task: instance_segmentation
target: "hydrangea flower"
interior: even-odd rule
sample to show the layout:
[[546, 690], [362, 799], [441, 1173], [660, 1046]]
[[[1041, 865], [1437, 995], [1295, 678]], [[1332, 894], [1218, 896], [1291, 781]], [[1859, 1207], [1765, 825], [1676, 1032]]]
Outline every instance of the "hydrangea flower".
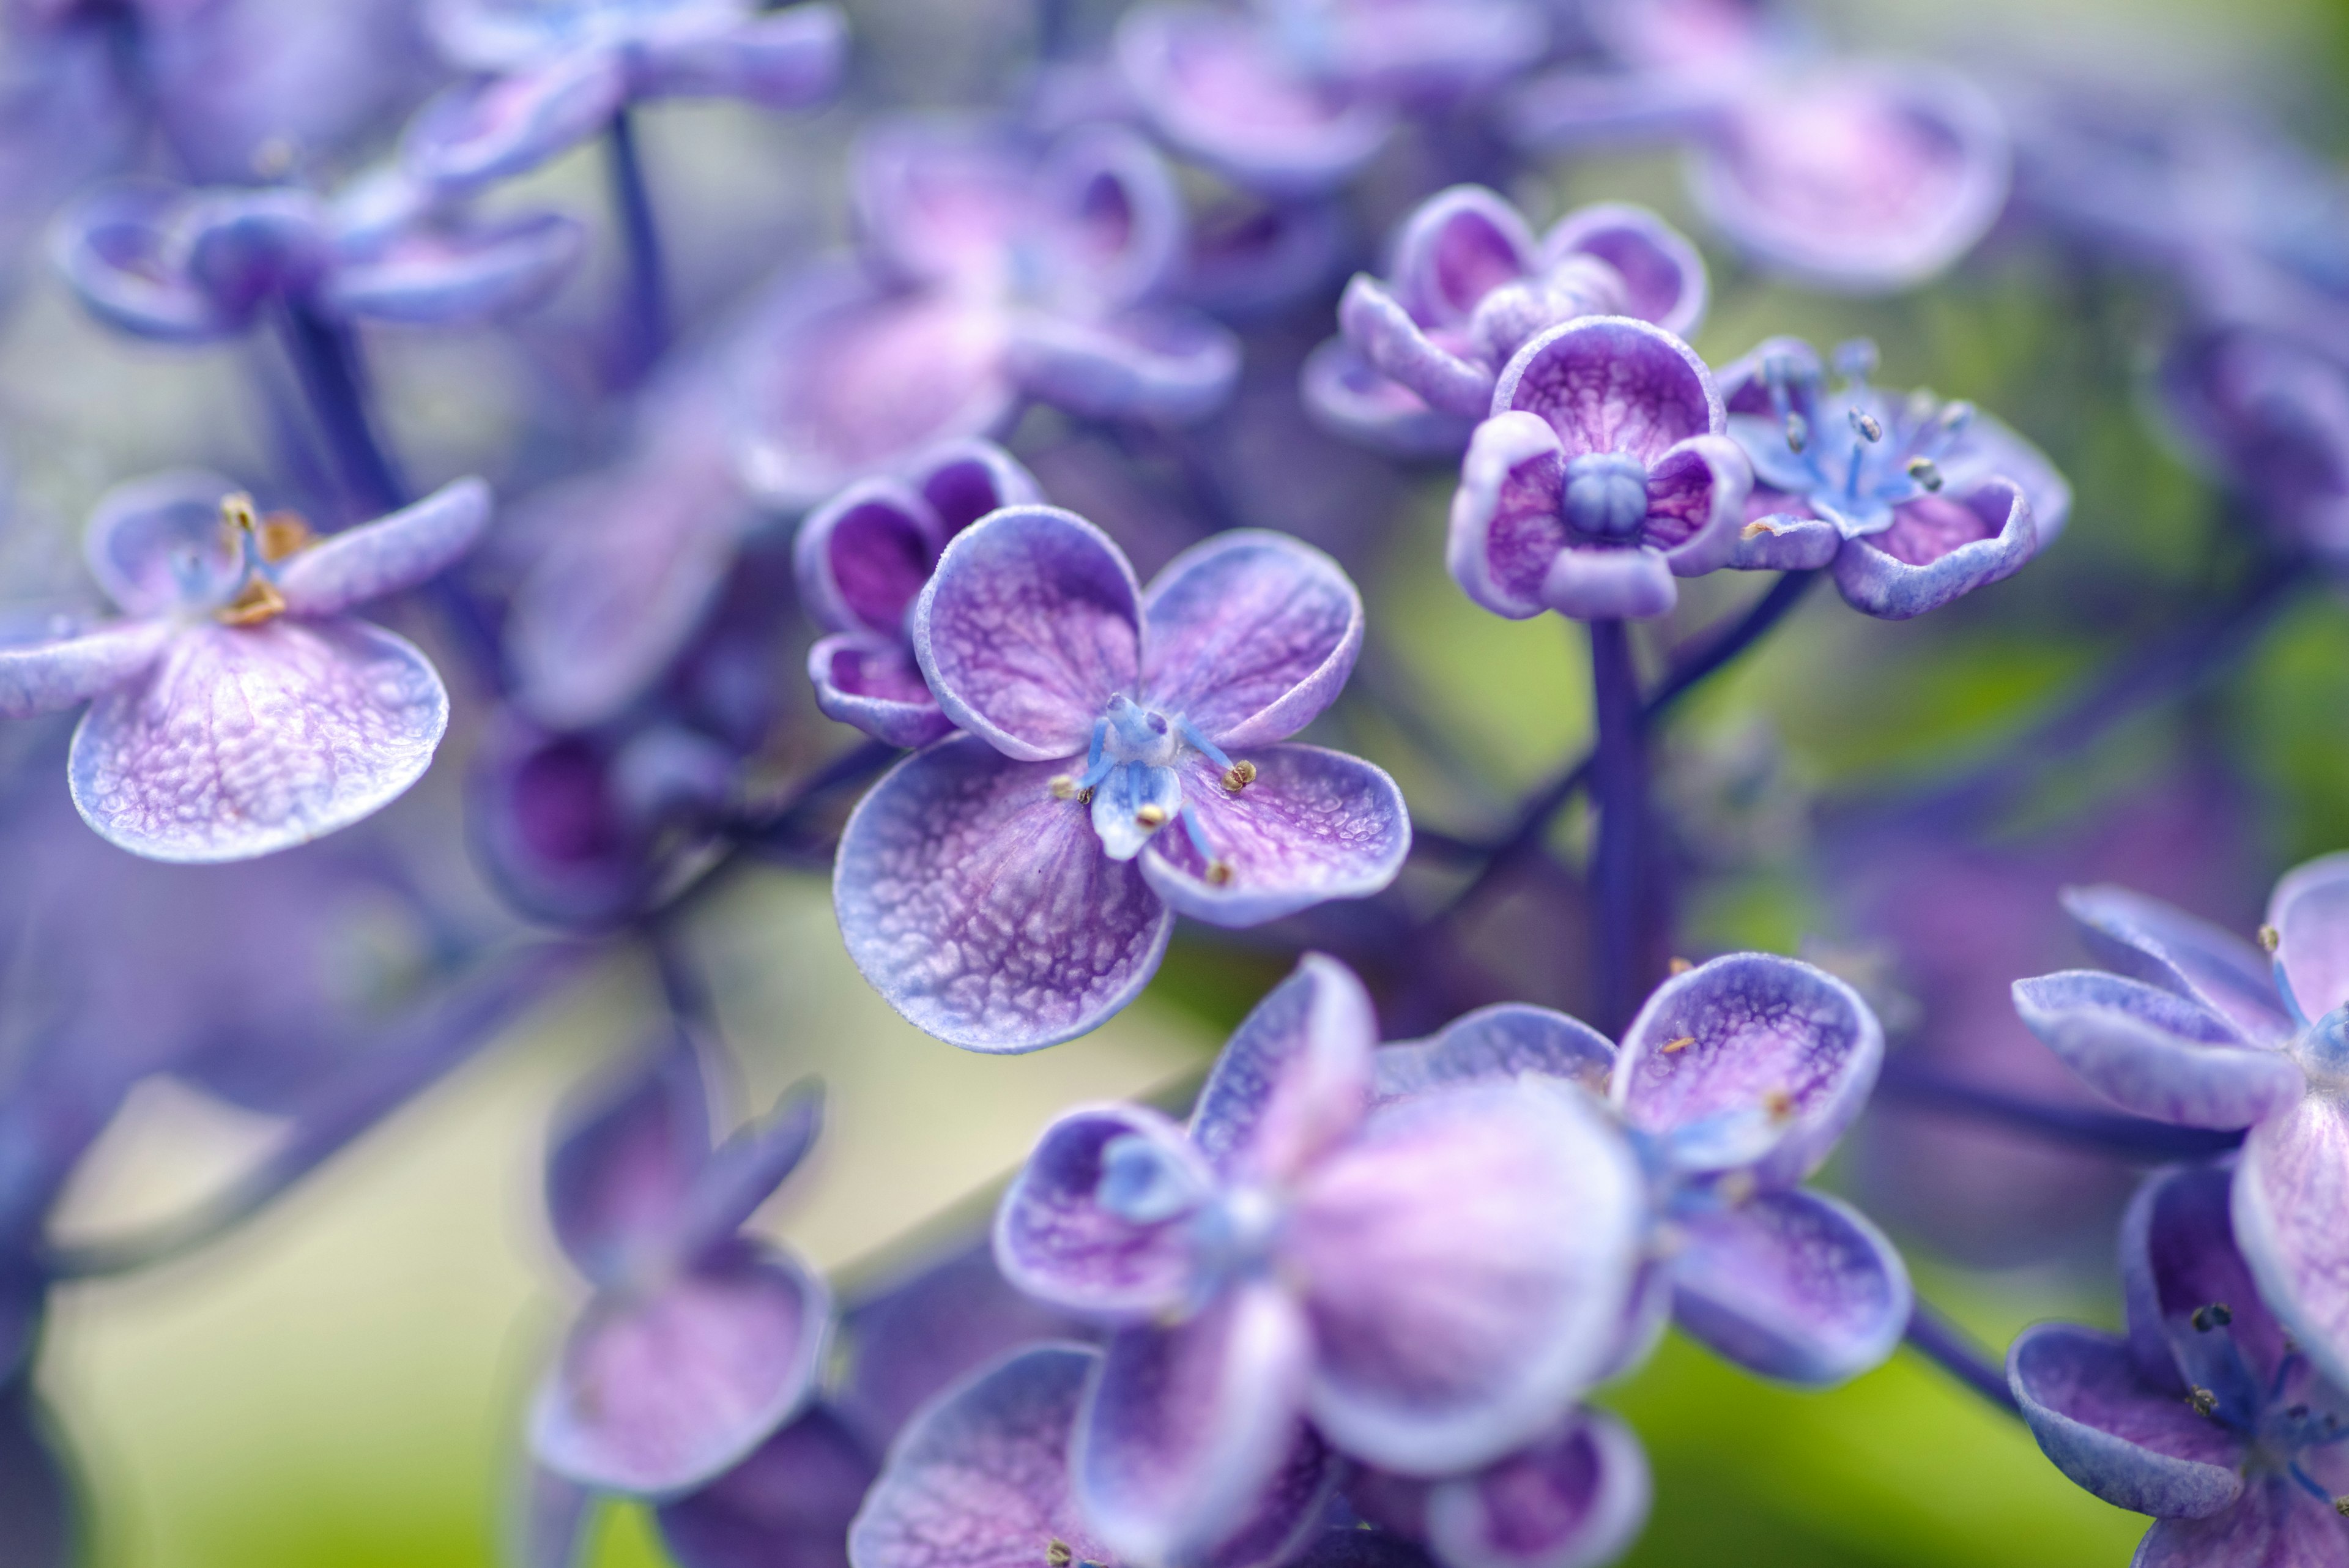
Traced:
[[1676, 577], [1703, 574], [1729, 563], [1753, 474], [1741, 450], [1725, 436], [1725, 410], [1710, 370], [1686, 344], [1660, 327], [1629, 317], [1598, 316], [1552, 327], [1520, 348], [1500, 374], [1488, 417], [1473, 434], [1451, 510], [1446, 565], [1465, 593], [1482, 607], [1513, 619], [1549, 611], [1583, 620], [1655, 618], [1677, 603]]
[[2001, 422], [1963, 402], [1943, 403], [1924, 390], [1899, 399], [1869, 385], [1877, 353], [1867, 339], [1845, 344], [1835, 354], [1843, 386], [1830, 392], [1818, 355], [1800, 339], [1773, 337], [1721, 373], [1731, 432], [1752, 463], [1755, 482], [1732, 566], [1751, 569], [1830, 569], [1846, 601], [1868, 615], [1897, 619], [1922, 614], [2018, 570], [2060, 535], [2071, 508], [2070, 488], [2044, 455]]
[[1238, 372], [1238, 345], [1228, 332], [1195, 311], [1158, 302], [1183, 261], [1186, 232], [1181, 198], [1163, 161], [1133, 133], [1102, 125], [1075, 129], [1042, 149], [1002, 132], [958, 121], [906, 119], [870, 130], [855, 147], [851, 180], [866, 254], [862, 268], [823, 263], [787, 278], [742, 337], [740, 380], [745, 473], [756, 493], [780, 508], [806, 507], [859, 478], [896, 468], [933, 444], [998, 430], [1027, 397], [1092, 418], [1179, 422], [1199, 419], [1223, 403]]
[[1407, 1476], [1453, 1476], [1500, 1459], [1544, 1432], [1614, 1360], [1646, 1230], [1646, 1188], [1631, 1148], [1598, 1104], [1577, 1088], [1538, 1079], [1450, 1085], [1374, 1105], [1375, 1016], [1358, 979], [1334, 961], [1311, 954], [1244, 1020], [1210, 1075], [1187, 1128], [1140, 1106], [1102, 1106], [1070, 1111], [1050, 1127], [998, 1211], [997, 1259], [1013, 1284], [1054, 1305], [1116, 1325], [1078, 1422], [1073, 1482], [1081, 1511], [1112, 1551], [1149, 1563], [1200, 1557], [1241, 1529], [1307, 1426], [1341, 1453]]
[[787, 1095], [771, 1116], [712, 1147], [710, 1101], [695, 1048], [681, 1036], [666, 1043], [570, 1121], [550, 1150], [546, 1199], [556, 1241], [595, 1293], [536, 1393], [529, 1423], [532, 1453], [553, 1474], [595, 1490], [661, 1499], [697, 1490], [742, 1461], [813, 1397], [830, 1330], [831, 1299], [823, 1281], [789, 1252], [737, 1232], [799, 1163], [817, 1137], [822, 1096], [810, 1085]]
[[678, 97], [732, 97], [772, 109], [800, 108], [826, 97], [839, 78], [846, 50], [846, 22], [835, 5], [806, 3], [768, 12], [751, 0], [429, 0], [423, 15], [434, 40], [449, 61], [478, 75], [428, 105], [408, 130], [402, 161], [421, 179], [444, 189], [465, 190], [524, 172], [604, 130], [615, 117], [636, 101]]
[[781, 1429], [719, 1478], [686, 1495], [662, 1503], [655, 1516], [663, 1543], [680, 1568], [771, 1568], [780, 1562], [795, 1568], [848, 1568], [847, 1532], [879, 1470], [875, 1456], [828, 1406], [818, 1404]]
[[1871, 1010], [1848, 985], [1812, 965], [1774, 955], [1745, 952], [1717, 959], [1669, 979], [1651, 996], [1617, 1046], [1578, 1020], [1515, 1003], [1473, 1012], [1429, 1041], [1386, 1047], [1377, 1059], [1381, 1099], [1402, 1101], [1464, 1083], [1506, 1082], [1527, 1075], [1568, 1081], [1606, 1096], [1644, 1157], [1665, 1236], [1625, 1331], [1624, 1361], [1644, 1355], [1666, 1309], [1684, 1331], [1757, 1375], [1806, 1386], [1831, 1386], [1875, 1367], [1889, 1355], [1907, 1327], [1912, 1295], [1900, 1255], [1865, 1217], [1843, 1202], [1801, 1186], [1864, 1106], [1882, 1061], [1883, 1033]]
[[428, 659], [409, 642], [348, 614], [357, 604], [428, 581], [467, 552], [488, 522], [492, 496], [481, 480], [460, 480], [402, 512], [319, 539], [293, 514], [261, 514], [224, 480], [181, 472], [119, 487], [101, 501], [85, 537], [87, 564], [125, 617], [46, 642], [0, 649], [0, 717], [21, 717], [92, 703], [75, 735], [67, 772], [76, 807], [102, 837], [151, 859], [198, 861], [236, 860], [289, 847], [357, 822], [399, 795], [427, 770], [448, 722], [448, 693]]
[[822, 711], [891, 744], [916, 748], [952, 732], [953, 727], [925, 684], [912, 646], [911, 613], [946, 544], [978, 519], [1007, 505], [1033, 504], [1042, 499], [1032, 476], [999, 446], [978, 441], [954, 443], [924, 455], [901, 480], [874, 479], [853, 485], [804, 519], [793, 555], [802, 605], [827, 633], [809, 649], [808, 670]]
[[2349, 1387], [2349, 1294], [2338, 1283], [2349, 1272], [2349, 1239], [2335, 1221], [2349, 1193], [2349, 1126], [2334, 1084], [2349, 1054], [2349, 856], [2334, 855], [2298, 867], [2275, 885], [2261, 935], [2273, 962], [2239, 937], [2146, 897], [2110, 886], [2071, 890], [2063, 900], [2093, 955], [2123, 973], [2075, 970], [2015, 982], [2014, 1001], [2024, 1023], [2092, 1086], [2127, 1111], [2181, 1126], [2247, 1130], [2233, 1184], [2233, 1234], [2266, 1303], [2317, 1367], [2335, 1386]]
[[2349, 561], [2349, 377], [2339, 360], [2297, 336], [2250, 327], [2216, 327], [2179, 335], [2164, 356], [2158, 380], [2169, 426], [2193, 458], [2255, 501], [2263, 521], [2287, 546], [2302, 547], [2335, 570]]
[[1643, 1531], [1651, 1504], [1652, 1484], [1644, 1452], [1629, 1425], [1602, 1409], [1578, 1408], [1547, 1432], [1507, 1456], [1471, 1473], [1431, 1481], [1365, 1469], [1350, 1481], [1347, 1496], [1359, 1513], [1406, 1539], [1423, 1542], [1444, 1568], [1591, 1568], [1622, 1557]]
[[849, 952], [865, 977], [911, 1023], [953, 1044], [985, 1052], [1024, 1052], [1083, 1034], [1129, 1002], [1158, 968], [1176, 912], [1233, 928], [1257, 925], [1331, 898], [1363, 898], [1393, 881], [1410, 845], [1402, 794], [1382, 770], [1342, 753], [1282, 742], [1335, 699], [1361, 645], [1362, 607], [1353, 585], [1327, 556], [1278, 534], [1235, 530], [1178, 556], [1143, 592], [1122, 552], [1093, 525], [1067, 512], [1029, 505], [998, 511], [949, 543], [912, 614], [914, 652], [942, 711], [964, 732], [899, 763], [860, 804], [844, 832], [835, 868], [834, 904]]
[[2176, 1168], [2148, 1178], [2124, 1220], [2120, 1243], [2127, 1322], [2123, 1336], [2064, 1323], [2040, 1324], [2018, 1337], [2008, 1352], [2007, 1373], [2025, 1419], [2047, 1457], [2072, 1480], [2108, 1503], [2156, 1516], [2133, 1561], [2137, 1568], [2312, 1568], [2349, 1556], [2349, 1525], [2334, 1500], [2349, 1490], [2349, 1396], [2312, 1365], [2262, 1300], [2230, 1220], [2229, 1177], [2216, 1168]]
[[[1431, 198], [1416, 210], [1396, 236], [1389, 282], [1357, 274], [1339, 307], [1343, 344], [1322, 348], [1323, 361], [1307, 371], [1305, 392], [1325, 421], [1379, 445], [1391, 426], [1406, 427], [1394, 442], [1414, 451], [1408, 431], [1437, 416], [1452, 417], [1455, 449], [1465, 444], [1474, 423], [1490, 414], [1498, 373], [1530, 337], [1561, 322], [1586, 316], [1627, 316], [1654, 323], [1678, 337], [1691, 337], [1704, 316], [1708, 284], [1702, 259], [1685, 239], [1645, 209], [1618, 202], [1586, 206], [1566, 215], [1537, 241], [1517, 210], [1496, 193], [1480, 186], [1455, 186]], [[1353, 361], [1363, 361], [1392, 386], [1361, 375]]]

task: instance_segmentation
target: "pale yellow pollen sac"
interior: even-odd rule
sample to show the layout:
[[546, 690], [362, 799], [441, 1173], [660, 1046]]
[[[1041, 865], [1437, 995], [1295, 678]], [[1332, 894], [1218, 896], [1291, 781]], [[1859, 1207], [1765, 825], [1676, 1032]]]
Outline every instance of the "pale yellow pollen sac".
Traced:
[[1665, 1042], [1660, 1048], [1662, 1054], [1673, 1054], [1692, 1047], [1698, 1043], [1693, 1035], [1684, 1035]]
[[1136, 825], [1146, 829], [1155, 829], [1164, 825], [1168, 819], [1168, 814], [1164, 808], [1154, 804], [1145, 804], [1136, 809], [1133, 819]]
[[315, 542], [315, 533], [303, 516], [292, 511], [276, 511], [268, 514], [260, 523], [256, 535], [257, 545], [263, 560], [273, 564], [288, 558]]
[[1763, 1100], [1764, 1109], [1774, 1121], [1783, 1122], [1792, 1116], [1795, 1106], [1794, 1097], [1785, 1088], [1778, 1087], [1766, 1092]]
[[2349, 1517], [2349, 1496], [2343, 1496], [2333, 1499], [2333, 1505], [2337, 1512], [2344, 1517]]
[[1051, 1538], [1043, 1555], [1047, 1568], [1068, 1568], [1073, 1561], [1073, 1551], [1068, 1543], [1057, 1538]]
[[1221, 887], [1229, 885], [1233, 879], [1234, 871], [1230, 862], [1221, 859], [1209, 861], [1206, 869], [1206, 879], [1211, 886]]
[[1764, 535], [1775, 535], [1781, 531], [1765, 520], [1755, 520], [1745, 524], [1741, 531], [1741, 538], [1750, 540]]
[[2280, 946], [2281, 935], [2277, 928], [2271, 924], [2263, 924], [2258, 929], [2257, 936], [2261, 947], [2270, 954], [2275, 953]]
[[1074, 800], [1079, 793], [1077, 780], [1071, 775], [1064, 774], [1053, 776], [1049, 782], [1049, 790], [1053, 798], [1063, 801]]
[[238, 627], [250, 627], [263, 624], [284, 613], [286, 608], [285, 601], [274, 584], [257, 575], [251, 577], [232, 600], [216, 612], [215, 618], [224, 624]]
[[2217, 1402], [2216, 1395], [2209, 1389], [2197, 1386], [2191, 1390], [2187, 1401], [2198, 1415], [2208, 1417], [2213, 1415]]
[[232, 547], [235, 545], [237, 534], [254, 532], [259, 525], [259, 518], [253, 499], [248, 493], [238, 492], [224, 496], [220, 503], [220, 512], [223, 532]]
[[1675, 956], [1669, 961], [1668, 971], [1670, 975], [1676, 976], [1688, 972], [1695, 967], [1692, 961], [1682, 957]]
[[1223, 775], [1222, 784], [1228, 794], [1238, 794], [1258, 776], [1258, 771], [1252, 762], [1246, 760], [1235, 761]]

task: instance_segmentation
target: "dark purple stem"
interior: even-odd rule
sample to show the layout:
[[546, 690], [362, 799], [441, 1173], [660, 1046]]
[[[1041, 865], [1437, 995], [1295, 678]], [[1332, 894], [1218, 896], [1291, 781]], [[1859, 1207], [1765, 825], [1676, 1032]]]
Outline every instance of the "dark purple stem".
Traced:
[[1876, 1090], [1876, 1101], [1923, 1112], [1985, 1121], [2112, 1157], [2146, 1163], [2215, 1158], [2241, 1146], [2243, 1133], [2178, 1126], [2123, 1113], [2047, 1103], [1977, 1085], [1897, 1060], [1886, 1067]]
[[1588, 623], [1597, 742], [1593, 777], [1599, 809], [1598, 836], [1591, 869], [1596, 902], [1595, 981], [1599, 1026], [1611, 1034], [1621, 1031], [1644, 989], [1640, 971], [1648, 907], [1642, 878], [1647, 761], [1643, 715], [1628, 628], [1622, 620], [1600, 620]]
[[1967, 1334], [1920, 1300], [1914, 1302], [1905, 1337], [1909, 1345], [1958, 1380], [2011, 1415], [2020, 1415], [2020, 1407], [2000, 1365]]
[[623, 235], [627, 265], [624, 315], [624, 350], [631, 377], [652, 365], [667, 348], [670, 337], [667, 270], [656, 217], [630, 112], [624, 108], [612, 118], [606, 136], [612, 197]]
[[407, 487], [374, 429], [356, 344], [346, 326], [323, 317], [299, 300], [289, 302], [280, 318], [284, 343], [330, 452], [342, 487], [360, 515], [376, 515], [404, 504], [409, 497]]

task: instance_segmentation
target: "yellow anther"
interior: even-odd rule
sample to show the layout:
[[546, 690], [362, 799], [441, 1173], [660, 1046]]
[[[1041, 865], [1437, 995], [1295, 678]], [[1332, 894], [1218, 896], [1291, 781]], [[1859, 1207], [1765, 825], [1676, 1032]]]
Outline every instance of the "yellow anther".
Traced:
[[2216, 1396], [2211, 1390], [2201, 1387], [2194, 1387], [2188, 1397], [2188, 1402], [2198, 1415], [2208, 1417], [2214, 1413], [2217, 1402]]
[[233, 544], [237, 534], [254, 532], [260, 523], [253, 499], [248, 493], [238, 492], [224, 496], [220, 503], [220, 512], [223, 531]]
[[1259, 772], [1251, 761], [1241, 760], [1236, 762], [1225, 772], [1222, 781], [1224, 788], [1229, 793], [1237, 794], [1257, 779]]
[[1057, 1538], [1052, 1538], [1046, 1548], [1044, 1559], [1048, 1568], [1068, 1568], [1073, 1561], [1073, 1552], [1068, 1543]]
[[279, 591], [264, 577], [256, 575], [251, 577], [234, 597], [216, 613], [216, 619], [230, 626], [247, 627], [263, 624], [284, 613], [287, 605]]
[[2333, 1498], [2333, 1503], [2336, 1512], [2345, 1517], [2349, 1517], [2349, 1496], [2344, 1496]]
[[1675, 1038], [1665, 1043], [1660, 1048], [1662, 1054], [1676, 1054], [1695, 1045], [1697, 1042], [1694, 1036], [1687, 1035]]
[[1053, 776], [1050, 781], [1048, 787], [1053, 798], [1063, 801], [1074, 800], [1079, 793], [1078, 780], [1073, 776], [1066, 774]]
[[291, 511], [276, 511], [262, 520], [257, 530], [257, 545], [264, 562], [274, 563], [286, 559], [314, 542], [315, 535], [304, 517]]
[[1757, 1179], [1749, 1170], [1733, 1170], [1721, 1177], [1714, 1185], [1714, 1195], [1723, 1203], [1731, 1208], [1741, 1207], [1751, 1199], [1758, 1189]]
[[2276, 952], [2280, 945], [2281, 934], [2277, 928], [2271, 924], [2262, 924], [2256, 934], [2262, 949], [2270, 954]]
[[1775, 535], [1781, 531], [1765, 520], [1755, 520], [1745, 524], [1741, 531], [1741, 538], [1749, 540], [1765, 535]]
[[1768, 1090], [1763, 1097], [1764, 1107], [1774, 1121], [1783, 1121], [1790, 1117], [1795, 1108], [1794, 1097], [1786, 1089], [1780, 1087]]
[[1212, 886], [1219, 887], [1227, 886], [1232, 881], [1234, 874], [1233, 868], [1229, 862], [1220, 859], [1209, 861], [1206, 870], [1206, 879]]
[[1688, 972], [1695, 967], [1692, 961], [1684, 958], [1675, 956], [1669, 961], [1668, 969], [1669, 975], [1676, 976]]
[[1168, 814], [1164, 808], [1154, 804], [1147, 804], [1136, 808], [1133, 819], [1136, 825], [1147, 829], [1155, 829], [1164, 825], [1168, 818]]

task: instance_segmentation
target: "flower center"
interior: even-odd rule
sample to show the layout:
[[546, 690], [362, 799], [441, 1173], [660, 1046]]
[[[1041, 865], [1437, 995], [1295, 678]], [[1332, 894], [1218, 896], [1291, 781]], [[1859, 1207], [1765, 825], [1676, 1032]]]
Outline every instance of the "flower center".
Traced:
[[1586, 537], [1614, 543], [1627, 543], [1638, 537], [1649, 511], [1646, 468], [1639, 460], [1621, 453], [1591, 453], [1575, 458], [1567, 464], [1561, 504], [1562, 517], [1572, 530]]
[[1132, 859], [1163, 826], [1179, 820], [1203, 863], [1205, 880], [1216, 887], [1229, 885], [1235, 874], [1231, 863], [1216, 851], [1198, 810], [1186, 804], [1178, 764], [1186, 752], [1197, 754], [1221, 771], [1221, 786], [1229, 796], [1239, 797], [1258, 774], [1252, 762], [1233, 760], [1186, 719], [1151, 711], [1121, 693], [1112, 698], [1094, 725], [1084, 774], [1054, 776], [1049, 787], [1055, 799], [1074, 800], [1091, 808], [1093, 826], [1112, 859]]
[[1878, 359], [1873, 343], [1860, 338], [1837, 348], [1833, 363], [1844, 384], [1830, 396], [1820, 375], [1780, 357], [1764, 365], [1764, 375], [1784, 443], [1784, 453], [1770, 453], [1768, 482], [1792, 488], [1846, 524], [1849, 532], [1872, 533], [1890, 524], [1892, 508], [1942, 490], [1944, 480], [1939, 463], [1969, 429], [1974, 410], [1968, 402], [1941, 403], [1929, 392], [1914, 393], [1898, 406], [1868, 385]]
[[243, 628], [264, 624], [284, 613], [287, 607], [268, 569], [311, 545], [315, 536], [305, 520], [296, 514], [280, 511], [264, 517], [257, 514], [251, 496], [234, 492], [221, 502], [222, 526], [226, 544], [243, 562], [243, 577], [236, 591], [214, 614], [222, 623]]

